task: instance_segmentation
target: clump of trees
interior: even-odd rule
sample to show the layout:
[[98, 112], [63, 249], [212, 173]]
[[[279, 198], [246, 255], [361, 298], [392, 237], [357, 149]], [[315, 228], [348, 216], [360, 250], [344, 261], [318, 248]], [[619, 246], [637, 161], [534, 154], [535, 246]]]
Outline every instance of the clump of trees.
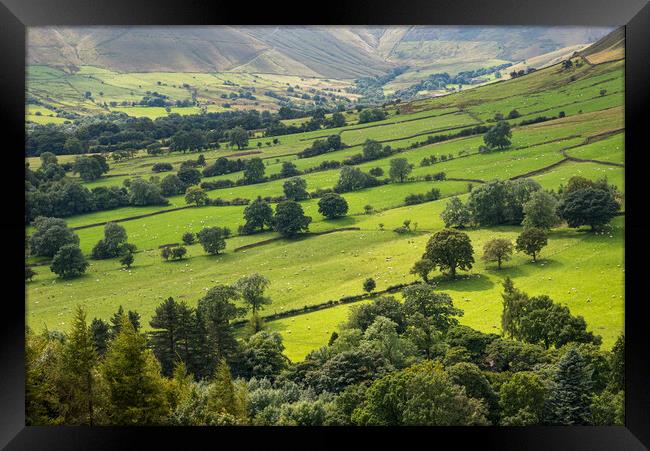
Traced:
[[334, 191], [338, 193], [342, 193], [359, 190], [365, 188], [376, 186], [380, 184], [379, 180], [372, 176], [361, 171], [360, 169], [347, 166], [344, 166], [341, 170], [338, 182], [334, 188]]
[[142, 333], [139, 313], [121, 308], [107, 321], [95, 317], [89, 324], [82, 308], [77, 309], [67, 333], [51, 331], [26, 333], [26, 421], [28, 425], [62, 424], [77, 425], [454, 425], [623, 424], [624, 338], [620, 337], [610, 352], [599, 349], [600, 338], [588, 332], [584, 320], [545, 296], [529, 296], [516, 288], [508, 278], [504, 281], [502, 325], [504, 336], [478, 331], [457, 322], [462, 313], [449, 296], [426, 284], [416, 284], [403, 289], [403, 303], [391, 296], [378, 296], [368, 303], [351, 307], [346, 324], [330, 337], [329, 344], [311, 352], [304, 360], [292, 363], [285, 356], [281, 335], [262, 329], [237, 336], [235, 326], [243, 323], [248, 312], [255, 318], [270, 301], [266, 293], [269, 279], [253, 273], [230, 285], [215, 285], [193, 307], [169, 297], [159, 305], [150, 321], [151, 333]]
[[108, 222], [104, 228], [104, 238], [97, 243], [93, 248], [91, 254], [93, 259], [106, 259], [115, 258], [128, 253], [132, 254], [136, 249], [135, 245], [127, 242], [128, 237], [125, 228], [113, 222]]

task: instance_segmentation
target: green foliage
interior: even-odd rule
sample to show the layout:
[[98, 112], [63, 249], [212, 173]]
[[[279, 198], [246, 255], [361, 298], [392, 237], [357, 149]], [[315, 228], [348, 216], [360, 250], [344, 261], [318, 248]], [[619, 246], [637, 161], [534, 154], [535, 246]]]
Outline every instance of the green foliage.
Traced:
[[195, 186], [189, 186], [185, 194], [185, 200], [187, 204], [194, 204], [198, 207], [202, 206], [207, 205], [209, 199], [208, 195], [202, 188]]
[[318, 202], [318, 212], [329, 219], [345, 216], [348, 211], [348, 203], [343, 197], [336, 193], [325, 193]]
[[260, 157], [256, 157], [249, 159], [245, 166], [243, 178], [247, 183], [252, 184], [260, 182], [264, 179], [265, 167], [263, 162]]
[[298, 177], [294, 177], [284, 182], [283, 187], [285, 197], [289, 200], [297, 201], [307, 199], [309, 198], [309, 194], [307, 190], [307, 182], [305, 179]]
[[79, 239], [72, 230], [68, 228], [65, 221], [57, 218], [38, 217], [33, 221], [34, 231], [29, 238], [29, 247], [32, 255], [48, 257], [53, 257], [63, 245], [79, 245]]
[[586, 425], [591, 423], [591, 390], [592, 384], [591, 371], [582, 355], [575, 349], [570, 349], [557, 364], [557, 369], [550, 392], [544, 416], [544, 421], [549, 424], [578, 425]]
[[238, 126], [230, 130], [228, 134], [231, 146], [236, 146], [240, 150], [247, 147], [249, 141], [248, 132], [241, 127]]
[[496, 238], [486, 242], [483, 249], [482, 259], [487, 262], [497, 261], [498, 269], [501, 269], [502, 262], [510, 260], [513, 252], [513, 246], [510, 240], [502, 238]]
[[301, 206], [301, 205], [293, 201], [283, 201], [276, 206], [274, 218], [274, 229], [282, 235], [286, 237], [293, 237], [303, 231], [308, 231], [309, 224], [311, 223], [311, 217], [305, 215]]
[[446, 204], [445, 208], [441, 214], [441, 216], [446, 228], [463, 228], [471, 221], [471, 214], [469, 210], [457, 196], [453, 196]]
[[547, 233], [542, 228], [529, 227], [531, 228], [525, 228], [517, 238], [516, 243], [516, 250], [532, 256], [534, 263], [536, 258], [543, 247], [545, 247], [548, 243]]
[[409, 163], [407, 158], [396, 158], [390, 160], [390, 164], [389, 175], [392, 180], [402, 183], [406, 180], [413, 169], [413, 165]]
[[579, 227], [582, 225], [589, 225], [592, 231], [599, 229], [610, 221], [616, 215], [620, 208], [613, 195], [610, 191], [596, 188], [585, 188], [572, 191], [565, 195], [560, 202], [558, 206], [558, 213], [562, 219], [566, 220], [570, 227]]
[[128, 318], [123, 317], [120, 332], [110, 345], [106, 355], [100, 367], [100, 372], [108, 401], [104, 412], [108, 424], [124, 426], [143, 425], [158, 425], [164, 423], [169, 413], [169, 407], [167, 399], [164, 380], [160, 374], [160, 366], [151, 351], [147, 349], [146, 339], [136, 332]]
[[88, 266], [88, 264], [77, 244], [66, 244], [59, 249], [53, 258], [50, 267], [51, 271], [63, 279], [67, 279], [77, 277], [85, 273]]
[[522, 371], [516, 373], [507, 381], [501, 385], [499, 396], [499, 402], [502, 417], [501, 424], [505, 426], [526, 426], [540, 424], [547, 394], [547, 389], [543, 380], [534, 372]]
[[244, 218], [246, 222], [242, 229], [246, 233], [251, 233], [258, 230], [263, 231], [265, 227], [272, 228], [273, 226], [273, 210], [269, 204], [258, 196], [259, 197], [244, 209]]
[[430, 260], [433, 264], [434, 268], [438, 267], [442, 273], [447, 272], [453, 278], [455, 277], [457, 268], [464, 270], [470, 270], [474, 262], [473, 253], [473, 249], [470, 238], [467, 234], [451, 229], [445, 229], [434, 234], [427, 243], [425, 251], [422, 257]]
[[488, 131], [484, 136], [484, 141], [486, 145], [490, 148], [497, 148], [502, 149], [509, 146], [511, 143], [510, 139], [512, 136], [510, 125], [504, 121], [500, 121], [494, 126], [488, 130]]
[[226, 243], [225, 239], [230, 236], [230, 232], [227, 228], [215, 227], [206, 227], [197, 233], [197, 239], [206, 252], [212, 255], [216, 255], [226, 247]]
[[265, 277], [258, 273], [254, 273], [238, 279], [234, 286], [239, 292], [244, 301], [250, 308], [254, 316], [265, 305], [271, 304], [272, 300], [268, 297], [264, 296], [264, 292], [271, 282]]
[[374, 279], [372, 278], [368, 278], [364, 281], [363, 286], [363, 288], [365, 292], [369, 293], [373, 291], [376, 287], [376, 283]]
[[247, 379], [254, 378], [268, 378], [272, 380], [280, 374], [282, 370], [288, 367], [289, 363], [288, 359], [283, 355], [284, 347], [281, 336], [275, 332], [260, 331], [251, 336], [242, 346], [241, 367], [240, 374]]
[[546, 230], [558, 225], [559, 219], [556, 212], [558, 203], [555, 197], [550, 193], [543, 191], [537, 191], [532, 193], [529, 200], [523, 206], [524, 219], [521, 224], [526, 228], [530, 228], [534, 227]]
[[487, 425], [487, 412], [483, 403], [466, 395], [463, 389], [453, 383], [444, 371], [431, 362], [425, 362], [391, 374], [374, 382], [368, 389], [363, 404], [352, 413], [352, 421], [359, 425], [424, 425], [428, 426], [445, 425]]

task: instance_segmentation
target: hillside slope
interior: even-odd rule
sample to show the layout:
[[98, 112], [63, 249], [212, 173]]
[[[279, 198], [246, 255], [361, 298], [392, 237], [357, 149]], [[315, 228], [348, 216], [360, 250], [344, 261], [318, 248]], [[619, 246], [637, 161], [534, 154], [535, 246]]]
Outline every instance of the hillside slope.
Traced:
[[172, 27], [35, 27], [28, 30], [28, 63], [58, 67], [95, 66], [119, 72], [216, 72], [231, 71], [345, 79], [379, 75], [398, 64], [422, 68], [463, 60], [498, 60], [518, 61], [569, 46], [594, 42], [611, 30], [604, 28], [544, 27], [418, 27], [294, 26], [233, 27], [227, 26]]

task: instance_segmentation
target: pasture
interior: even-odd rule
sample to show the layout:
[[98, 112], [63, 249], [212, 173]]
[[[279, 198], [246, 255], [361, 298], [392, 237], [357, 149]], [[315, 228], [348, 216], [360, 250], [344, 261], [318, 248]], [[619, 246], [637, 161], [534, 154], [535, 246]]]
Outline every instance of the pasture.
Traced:
[[[290, 160], [301, 170], [318, 166], [322, 161], [341, 161], [362, 151], [363, 142], [370, 138], [403, 150], [399, 154], [357, 165], [363, 172], [379, 167], [388, 175], [391, 158], [404, 157], [414, 166], [409, 182], [388, 184], [343, 194], [349, 205], [347, 217], [328, 221], [318, 213], [318, 198], [300, 202], [306, 214], [312, 217], [309, 235], [294, 240], [280, 239], [235, 253], [238, 247], [278, 237], [276, 232], [237, 237], [237, 226], [243, 223], [243, 206], [185, 208], [184, 196], [169, 197], [169, 206], [126, 207], [65, 218], [69, 227], [77, 228], [81, 249], [86, 255], [103, 235], [102, 223], [119, 220], [138, 251], [131, 269], [122, 269], [116, 259], [91, 261], [87, 274], [72, 280], [58, 280], [47, 265], [35, 266], [34, 280], [27, 283], [27, 324], [34, 329], [66, 330], [76, 304], [85, 305], [90, 318], [109, 319], [119, 306], [140, 312], [144, 331], [157, 305], [170, 296], [193, 305], [214, 284], [229, 283], [251, 272], [260, 272], [272, 281], [267, 293], [274, 301], [261, 312], [263, 316], [361, 294], [364, 279], [374, 277], [378, 290], [417, 279], [408, 271], [421, 255], [431, 234], [445, 227], [439, 215], [452, 195], [466, 200], [470, 186], [494, 179], [534, 178], [546, 189], [557, 190], [577, 174], [593, 180], [605, 176], [624, 196], [623, 61], [593, 65], [584, 63], [568, 72], [555, 65], [514, 80], [500, 81], [458, 93], [389, 107], [386, 120], [360, 125], [355, 114], [348, 115], [346, 127], [276, 137], [280, 143], [267, 145], [274, 137], [253, 138], [243, 151], [224, 148], [202, 151], [209, 165], [219, 157], [264, 159], [266, 176], [280, 172], [283, 161]], [[611, 347], [623, 329], [624, 307], [624, 217], [616, 217], [603, 234], [562, 226], [553, 230], [537, 264], [518, 253], [501, 270], [480, 260], [484, 243], [496, 236], [515, 240], [522, 227], [468, 228], [477, 263], [453, 282], [433, 273], [438, 288], [452, 296], [455, 305], [466, 312], [460, 322], [486, 332], [500, 332], [502, 280], [507, 276], [530, 295], [547, 294], [586, 319], [590, 331], [602, 336], [605, 349]], [[148, 89], [181, 99], [189, 94], [184, 82], [196, 88], [199, 98], [214, 101], [207, 108], [223, 108], [220, 95], [242, 86], [255, 85], [260, 93], [267, 89], [286, 89], [287, 84], [304, 88], [345, 88], [345, 82], [249, 74], [119, 74], [87, 67], [72, 75], [48, 68], [32, 67], [28, 78], [37, 92], [61, 87], [58, 109], [73, 101], [72, 92], [91, 91], [94, 97], [73, 106], [92, 113], [104, 109], [96, 103], [100, 88], [107, 101], [137, 100]], [[356, 302], [266, 322], [269, 329], [282, 333], [288, 357], [299, 361], [310, 351], [325, 344]], [[480, 124], [490, 125], [495, 113], [506, 114], [516, 108], [523, 117], [512, 120], [512, 146], [479, 154], [484, 136], [476, 135], [411, 148], [410, 144]], [[207, 226], [229, 227], [236, 235], [228, 239], [224, 254], [208, 256], [198, 243], [188, 247], [188, 259], [166, 263], [160, 256], [159, 246], [180, 242], [183, 232], [196, 232]], [[122, 184], [127, 178], [161, 176], [150, 171], [153, 163], [170, 162], [176, 171], [183, 160], [196, 159], [197, 154], [165, 154], [151, 157], [141, 150], [133, 159], [111, 163], [109, 175], [84, 185], [89, 188]], [[208, 191], [209, 198], [235, 199], [282, 195], [284, 179]], [[296, 157], [314, 141], [338, 133], [348, 148], [309, 158]], [[304, 174], [309, 191], [334, 187], [339, 177], [340, 168]], [[436, 187], [442, 199], [405, 207], [404, 198], [410, 194], [422, 194]], [[107, 107], [153, 118], [168, 112], [144, 107]], [[29, 106], [28, 116], [53, 121], [50, 109]], [[561, 110], [567, 116], [531, 125], [518, 125], [522, 119], [558, 115]], [[416, 230], [405, 235], [392, 231], [408, 219]], [[202, 179], [206, 181], [243, 178], [242, 172]], [[424, 176], [445, 172], [446, 181], [424, 181]], [[436, 156], [437, 163], [421, 167], [422, 158]], [[316, 234], [344, 227], [359, 228], [320, 235]], [[31, 168], [39, 167], [39, 159], [29, 159]], [[363, 213], [367, 204], [375, 208], [372, 214]], [[260, 105], [272, 102], [260, 94]], [[59, 162], [72, 161], [68, 155]]]

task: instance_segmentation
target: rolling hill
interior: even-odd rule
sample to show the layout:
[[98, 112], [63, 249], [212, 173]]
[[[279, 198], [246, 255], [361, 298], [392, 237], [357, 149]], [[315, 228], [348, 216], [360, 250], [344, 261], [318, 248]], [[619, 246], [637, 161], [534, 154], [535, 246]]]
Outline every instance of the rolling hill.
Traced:
[[28, 64], [70, 68], [81, 66], [94, 66], [118, 72], [220, 72], [229, 71], [346, 79], [380, 75], [395, 66], [402, 65], [424, 68], [453, 62], [497, 59], [514, 62], [570, 46], [594, 42], [608, 33], [609, 28], [535, 27], [366, 27], [342, 26], [320, 27], [280, 26], [246, 27], [215, 26], [205, 27], [157, 27], [35, 27], [28, 30]]

